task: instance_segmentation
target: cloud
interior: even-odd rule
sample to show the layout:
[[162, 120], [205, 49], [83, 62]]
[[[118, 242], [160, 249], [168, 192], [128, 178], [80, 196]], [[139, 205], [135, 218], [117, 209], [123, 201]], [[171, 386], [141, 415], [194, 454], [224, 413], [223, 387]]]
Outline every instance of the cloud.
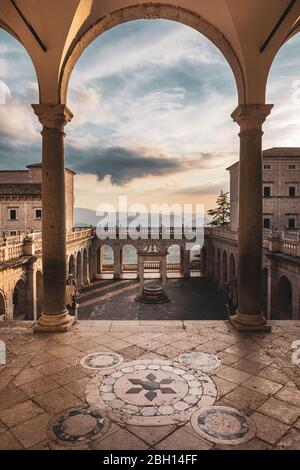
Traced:
[[74, 170], [80, 173], [93, 174], [97, 175], [98, 180], [102, 181], [109, 175], [113, 185], [123, 186], [137, 178], [143, 178], [149, 176], [168, 176], [173, 174], [201, 168], [208, 167], [212, 158], [212, 154], [206, 153], [200, 153], [197, 157], [189, 158], [168, 157], [164, 155], [153, 155], [149, 151], [119, 147], [112, 147], [99, 150], [91, 149], [87, 152], [81, 152], [76, 149], [69, 146], [67, 152], [68, 158]]

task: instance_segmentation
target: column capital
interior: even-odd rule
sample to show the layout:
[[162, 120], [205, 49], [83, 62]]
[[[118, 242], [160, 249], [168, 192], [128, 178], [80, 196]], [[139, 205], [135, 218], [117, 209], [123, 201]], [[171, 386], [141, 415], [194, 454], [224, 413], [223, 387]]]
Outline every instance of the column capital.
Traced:
[[266, 118], [270, 113], [274, 105], [264, 104], [240, 104], [234, 111], [231, 116], [233, 120], [239, 124], [242, 130], [259, 130], [266, 119]]
[[40, 122], [43, 125], [44, 129], [57, 130], [63, 131], [65, 126], [71, 121], [73, 117], [72, 113], [66, 105], [62, 104], [50, 104], [46, 103], [44, 104], [33, 104], [32, 107]]

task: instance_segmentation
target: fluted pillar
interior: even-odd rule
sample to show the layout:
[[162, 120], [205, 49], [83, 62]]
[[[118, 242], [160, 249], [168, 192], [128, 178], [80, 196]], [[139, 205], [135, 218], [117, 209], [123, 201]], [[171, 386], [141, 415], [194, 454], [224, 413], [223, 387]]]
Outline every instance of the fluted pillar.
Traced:
[[42, 332], [63, 332], [69, 330], [74, 321], [66, 309], [66, 229], [65, 196], [64, 129], [66, 125], [73, 117], [71, 112], [64, 104], [41, 104], [32, 106], [43, 127], [42, 134], [42, 246], [44, 306], [42, 314], [35, 326], [35, 331]]
[[262, 264], [262, 133], [262, 124], [271, 111], [273, 105], [259, 104], [247, 104], [238, 106], [232, 115], [233, 120], [240, 125], [240, 150], [239, 173], [239, 218], [238, 241], [238, 310], [235, 315], [231, 317], [231, 321], [238, 330], [263, 330], [270, 329], [267, 325], [261, 310], [261, 286]]

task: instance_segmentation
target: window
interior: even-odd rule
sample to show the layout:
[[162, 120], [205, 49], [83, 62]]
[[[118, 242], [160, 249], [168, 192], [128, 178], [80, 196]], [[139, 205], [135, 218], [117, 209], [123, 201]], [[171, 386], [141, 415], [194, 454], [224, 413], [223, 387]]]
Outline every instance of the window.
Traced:
[[271, 227], [271, 219], [268, 217], [264, 217], [263, 220], [263, 228], [266, 229], [270, 229]]
[[295, 170], [296, 169], [296, 165], [289, 165], [288, 168], [290, 170]]
[[271, 197], [271, 186], [264, 186], [263, 189], [263, 196], [266, 197]]
[[272, 168], [272, 166], [267, 164], [265, 166], [264, 164], [264, 169], [271, 170]]
[[290, 197], [295, 197], [296, 195], [296, 187], [294, 186], [289, 186], [288, 191], [289, 198]]
[[9, 219], [12, 220], [17, 220], [17, 209], [9, 209]]
[[42, 217], [42, 210], [40, 209], [35, 209], [35, 219], [40, 220]]
[[15, 231], [10, 231], [10, 236], [16, 236], [17, 234], [17, 232]]
[[289, 217], [288, 220], [288, 229], [296, 229], [296, 217]]

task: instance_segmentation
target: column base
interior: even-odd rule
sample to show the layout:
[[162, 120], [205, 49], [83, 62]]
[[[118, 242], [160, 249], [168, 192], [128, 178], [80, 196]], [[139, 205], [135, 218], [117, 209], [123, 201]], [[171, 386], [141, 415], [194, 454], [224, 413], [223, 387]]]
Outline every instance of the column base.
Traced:
[[271, 332], [271, 326], [267, 324], [265, 317], [261, 313], [256, 315], [252, 315], [244, 314], [238, 312], [234, 315], [229, 317], [230, 323], [239, 331], [258, 331]]
[[42, 315], [37, 322], [34, 327], [34, 332], [41, 333], [46, 332], [44, 333], [59, 332], [66, 332], [70, 330], [74, 323], [75, 323], [76, 319], [69, 314], [67, 310], [60, 314], [55, 315], [51, 315], [43, 314]]

